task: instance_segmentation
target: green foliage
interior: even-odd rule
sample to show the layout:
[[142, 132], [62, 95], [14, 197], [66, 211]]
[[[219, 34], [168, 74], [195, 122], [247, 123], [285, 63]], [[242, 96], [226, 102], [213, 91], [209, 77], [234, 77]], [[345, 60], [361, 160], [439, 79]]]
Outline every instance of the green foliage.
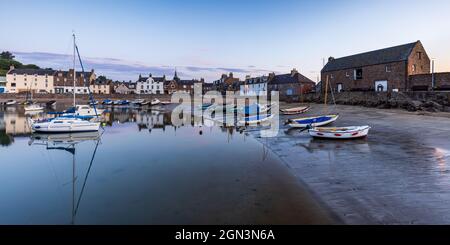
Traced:
[[8, 51], [3, 51], [5, 52], [0, 53], [0, 58], [8, 60], [13, 60], [15, 57], [12, 53]]
[[35, 69], [39, 69], [39, 66], [33, 64], [29, 64], [25, 65], [18, 61], [14, 60], [15, 56], [10, 53], [9, 51], [5, 51], [0, 53], [0, 76], [6, 76], [6, 74], [8, 71], [11, 65], [15, 67], [16, 68], [22, 68]]

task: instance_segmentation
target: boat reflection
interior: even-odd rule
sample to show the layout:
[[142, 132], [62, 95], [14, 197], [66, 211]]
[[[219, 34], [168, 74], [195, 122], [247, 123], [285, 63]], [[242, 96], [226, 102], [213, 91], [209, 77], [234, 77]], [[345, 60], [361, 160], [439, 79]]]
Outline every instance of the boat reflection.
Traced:
[[[90, 172], [95, 158], [102, 134], [97, 131], [95, 132], [85, 132], [62, 134], [32, 134], [30, 138], [29, 145], [32, 146], [44, 146], [46, 150], [50, 151], [52, 150], [69, 152], [72, 156], [72, 197], [71, 220], [70, 224], [75, 224], [75, 218], [78, 211]], [[76, 146], [79, 144], [88, 141], [95, 141], [95, 147], [91, 157], [89, 165], [83, 180], [82, 186], [78, 197], [76, 197], [76, 189], [78, 176], [77, 178], [76, 173]]]
[[318, 152], [323, 151], [327, 152], [334, 151], [338, 152], [343, 150], [351, 152], [370, 153], [370, 146], [368, 140], [365, 138], [361, 139], [341, 140], [323, 139], [311, 138], [309, 142], [305, 143], [297, 143], [297, 145], [306, 149], [310, 153]]

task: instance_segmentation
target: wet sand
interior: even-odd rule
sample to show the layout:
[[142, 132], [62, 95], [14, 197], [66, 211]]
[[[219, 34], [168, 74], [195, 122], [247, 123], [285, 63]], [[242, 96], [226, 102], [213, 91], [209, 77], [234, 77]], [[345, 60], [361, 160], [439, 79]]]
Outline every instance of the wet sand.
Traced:
[[[321, 200], [328, 207], [346, 224], [450, 224], [450, 120], [447, 114], [443, 113], [426, 116], [399, 110], [384, 110], [380, 109], [338, 105], [336, 109], [340, 113], [340, 117], [333, 126], [368, 125], [372, 127], [368, 138], [364, 139], [342, 141], [313, 139], [306, 133], [301, 133], [297, 130], [289, 130], [285, 125], [280, 131], [278, 137], [259, 140], [270, 148], [312, 192], [314, 196]], [[313, 104], [311, 110], [303, 116], [323, 113], [324, 105]], [[280, 116], [280, 120], [284, 120], [299, 116]], [[249, 132], [257, 138], [258, 132]], [[296, 106], [283, 104], [279, 107]], [[327, 106], [332, 111], [333, 107]]]

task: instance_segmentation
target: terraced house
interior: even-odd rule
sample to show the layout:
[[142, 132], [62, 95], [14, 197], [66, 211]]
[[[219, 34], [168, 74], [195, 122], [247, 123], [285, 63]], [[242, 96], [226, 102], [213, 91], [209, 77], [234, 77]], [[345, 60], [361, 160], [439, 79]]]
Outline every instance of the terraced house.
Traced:
[[55, 93], [60, 94], [68, 93], [73, 94], [74, 92], [78, 94], [88, 94], [89, 92], [88, 88], [96, 78], [96, 75], [93, 69], [89, 72], [76, 72], [75, 77], [75, 92], [74, 89], [74, 74], [73, 69], [69, 69], [69, 71], [57, 71], [55, 74], [55, 82], [54, 80]]
[[22, 93], [30, 91], [34, 93], [54, 93], [54, 77], [56, 71], [49, 69], [16, 69], [12, 65], [6, 75], [6, 90], [10, 93]]
[[322, 87], [326, 84], [327, 78], [334, 91], [340, 92], [343, 91], [376, 91], [380, 92], [393, 91], [403, 91], [414, 90], [414, 87], [409, 83], [410, 77], [420, 74], [430, 74], [430, 60], [421, 42], [416, 40], [416, 42], [349, 56], [335, 59], [331, 56], [321, 72]]

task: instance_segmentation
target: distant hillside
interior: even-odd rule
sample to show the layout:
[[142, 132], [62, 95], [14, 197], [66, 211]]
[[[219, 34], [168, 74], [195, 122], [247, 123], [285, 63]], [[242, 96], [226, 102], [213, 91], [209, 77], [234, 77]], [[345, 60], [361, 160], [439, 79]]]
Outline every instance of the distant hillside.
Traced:
[[14, 59], [15, 57], [10, 52], [6, 51], [0, 53], [0, 76], [6, 76], [6, 74], [8, 71], [11, 65], [12, 65], [16, 68], [24, 68], [39, 69], [40, 67], [36, 65], [32, 64], [27, 64], [25, 65], [18, 61]]

